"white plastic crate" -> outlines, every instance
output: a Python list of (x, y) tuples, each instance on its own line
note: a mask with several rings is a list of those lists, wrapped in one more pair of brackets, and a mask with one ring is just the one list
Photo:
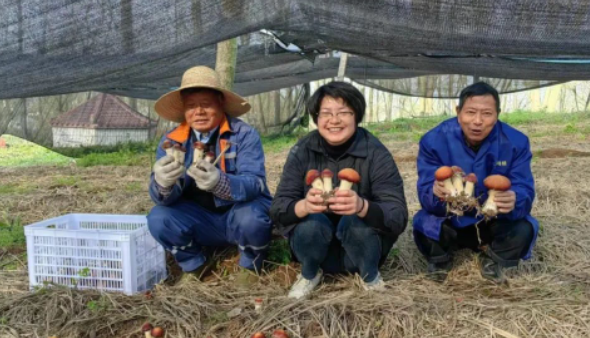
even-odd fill
[(78, 288), (122, 292), (129, 295), (150, 289), (167, 276), (164, 247), (158, 244), (148, 231), (146, 216), (136, 215), (73, 214), (61, 216), (25, 226), (28, 260), (30, 287), (42, 286), (48, 282)]

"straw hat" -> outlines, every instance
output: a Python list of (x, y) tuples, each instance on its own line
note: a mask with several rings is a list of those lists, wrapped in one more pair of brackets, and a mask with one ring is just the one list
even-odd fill
[(246, 113), (250, 110), (251, 106), (244, 98), (222, 87), (218, 74), (211, 68), (204, 66), (198, 66), (188, 69), (183, 75), (181, 85), (178, 89), (165, 94), (159, 98), (155, 104), (155, 111), (162, 117), (168, 120), (180, 123), (185, 121), (183, 104), (180, 91), (189, 88), (210, 88), (221, 92), (224, 96), (224, 101), (223, 108), (226, 114), (233, 117), (237, 117)]

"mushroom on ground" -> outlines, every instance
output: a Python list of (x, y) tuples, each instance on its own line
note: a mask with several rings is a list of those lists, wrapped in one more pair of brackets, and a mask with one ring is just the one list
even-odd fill
[(498, 191), (505, 191), (509, 190), (511, 186), (511, 182), (507, 177), (500, 175), (492, 175), (487, 177), (484, 181), (484, 185), (489, 189), (488, 198), (484, 203), (482, 211), (485, 216), (489, 217), (493, 217), (497, 215), (498, 211), (496, 203), (494, 201), (495, 196)]
[(323, 190), (324, 186), (322, 182), (321, 176), (318, 170), (314, 169), (312, 169), (307, 172), (305, 180), (306, 180), (306, 185), (310, 185), (314, 188), (316, 189)]
[(341, 180), (339, 188), (340, 191), (349, 190), (350, 190), (353, 184), (360, 182), (360, 176), (356, 170), (350, 168), (346, 168), (341, 170), (338, 174), (338, 178)]
[(198, 141), (193, 143), (193, 147), (194, 151), (193, 156), (193, 163), (195, 164), (199, 162), (203, 158), (207, 147), (204, 143)]
[(252, 338), (266, 338), (266, 335), (262, 332), (258, 332), (254, 333), (251, 337)]
[(333, 188), (332, 179), (334, 175), (332, 171), (331, 170), (327, 168), (322, 171), (321, 175), (323, 182), (324, 192), (328, 193), (332, 192)]
[(141, 331), (144, 333), (145, 337), (146, 338), (152, 338), (151, 332), (153, 328), (153, 326), (148, 322), (147, 322), (142, 326)]
[(160, 327), (154, 327), (151, 331), (151, 333), (152, 337), (157, 338), (164, 337), (164, 329)]
[(438, 181), (442, 181), (444, 185), (444, 186), (449, 192), (451, 196), (456, 196), (457, 193), (451, 179), (454, 173), (451, 167), (447, 166), (443, 166), (439, 168), (438, 168), (436, 172), (435, 173), (435, 179)]
[(272, 338), (289, 338), (288, 334), (283, 330), (282, 329), (278, 329), (274, 331), (272, 335)]
[(465, 177), (465, 187), (464, 192), (467, 197), (471, 197), (473, 196), (475, 184), (477, 183), (477, 178), (475, 174), (471, 173)]
[(453, 185), (456, 191), (456, 194), (459, 195), (464, 191), (464, 186), (463, 177), (464, 173), (462, 169), (460, 167), (456, 166), (452, 166), (453, 173), (452, 180)]

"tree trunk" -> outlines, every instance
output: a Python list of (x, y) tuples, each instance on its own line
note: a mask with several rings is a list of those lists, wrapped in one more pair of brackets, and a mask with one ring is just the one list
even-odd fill
[(281, 108), (280, 104), (281, 100), (280, 93), (280, 89), (278, 90), (273, 91), (274, 101), (274, 126), (279, 126), (281, 123)]
[(237, 56), (237, 42), (236, 37), (232, 39), (220, 42), (217, 45), (217, 51), (216, 64), (215, 69), (218, 74), (220, 78), (222, 87), (232, 91), (235, 76)]
[(23, 108), (23, 112), (21, 117), (21, 121), (22, 131), (23, 138), (28, 140), (28, 136), (27, 119), (27, 99), (23, 97), (22, 102)]

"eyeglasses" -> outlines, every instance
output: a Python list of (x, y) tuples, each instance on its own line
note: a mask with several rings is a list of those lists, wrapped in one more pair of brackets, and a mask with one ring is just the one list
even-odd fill
[(354, 114), (354, 112), (347, 111), (349, 112), (339, 112), (335, 114), (328, 112), (320, 112), (319, 114), (319, 118), (325, 120), (333, 119), (335, 116), (339, 118), (340, 120), (349, 118), (353, 116)]

